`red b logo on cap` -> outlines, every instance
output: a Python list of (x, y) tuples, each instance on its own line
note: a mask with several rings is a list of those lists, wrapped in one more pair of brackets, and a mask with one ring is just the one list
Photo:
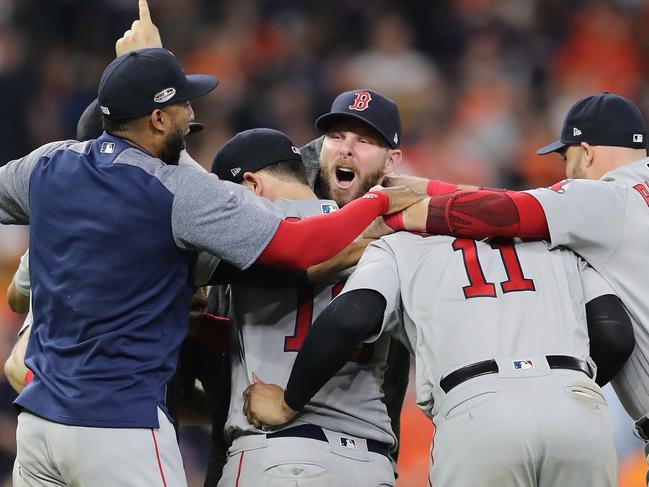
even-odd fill
[(355, 93), (356, 97), (353, 104), (347, 107), (352, 110), (363, 111), (369, 106), (369, 103), (372, 99), (370, 93), (365, 91)]

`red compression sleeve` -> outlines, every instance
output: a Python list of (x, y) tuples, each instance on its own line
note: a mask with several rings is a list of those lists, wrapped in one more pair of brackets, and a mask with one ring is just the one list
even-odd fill
[(27, 385), (33, 381), (34, 376), (33, 372), (29, 369), (27, 369), (24, 379), (24, 385)]
[(448, 183), (443, 181), (430, 179), (428, 182), (427, 187), (427, 194), (430, 196), (438, 195), (455, 192), (458, 188), (457, 184)]
[(458, 191), (454, 193), (430, 197), (426, 227), (427, 231), (434, 234), (443, 234), (467, 238), (510, 237), (549, 239), (549, 231), (545, 214), (539, 202), (528, 193), (499, 190), (480, 189), (476, 190)]
[(384, 217), (383, 218), (384, 223), (394, 231), (400, 231), (405, 230), (405, 227), (403, 219), (403, 211), (400, 211)]
[(311, 266), (322, 262), (334, 256), (353, 241), (374, 219), (388, 211), (389, 205), (389, 199), (385, 194), (379, 192), (367, 194), (363, 197), (353, 201), (340, 210), (329, 214), (313, 216), (297, 222), (282, 221), (271, 241), (255, 263), (276, 267), (306, 269)]

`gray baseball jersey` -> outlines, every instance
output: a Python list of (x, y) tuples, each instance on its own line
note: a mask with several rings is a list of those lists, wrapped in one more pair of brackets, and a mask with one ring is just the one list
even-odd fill
[[(239, 285), (232, 285), (231, 310), (233, 320), (236, 325), (233, 329), (232, 380), (231, 402), (226, 432), (230, 438), (261, 431), (249, 424), (243, 412), (243, 391), (251, 382), (253, 371), (265, 382), (286, 386), (296, 356), (312, 322), (342, 288), (349, 271), (342, 274), (331, 282), (305, 285), (298, 289), (265, 289)], [(396, 444), (386, 409), (382, 401), (381, 383), (389, 341), (387, 335), (375, 344), (365, 346), (356, 352), (355, 361), (347, 363), (338, 374), (330, 380), (297, 417), (296, 421), (310, 424), (391, 445)], [(332, 200), (280, 200), (275, 202), (276, 214), (286, 218), (299, 218), (328, 212), (338, 208)]]
[(626, 410), (635, 420), (649, 412), (649, 299), (649, 263), (645, 262), (646, 243), (649, 231), (649, 158), (628, 164), (606, 174), (599, 180), (569, 180), (555, 185), (551, 188), (529, 191), (540, 202), (546, 215), (553, 248), (562, 245), (569, 247), (586, 259), (612, 287), (625, 306), (633, 322), (636, 344), (634, 351), (622, 370), (612, 382), (613, 386)]
[[(540, 485), (581, 485), (614, 487), (617, 478), (615, 449), (606, 403), (598, 386), (585, 373), (563, 369), (551, 369), (547, 355), (562, 355), (590, 361), (584, 302), (613, 291), (587, 264), (565, 248), (549, 252), (544, 242), (477, 241), (447, 237), (425, 237), (399, 232), (369, 246), (343, 290), (372, 289), (381, 293), (387, 301), (383, 330), (395, 328), (399, 314), (403, 316), (402, 334), (416, 356), (417, 403), (434, 420), (436, 428), (431, 451), (429, 484), (439, 486), (474, 485), (497, 486)], [(468, 378), (455, 387), (442, 389), (440, 379), (457, 369), (493, 358), (499, 367), (497, 373)]]

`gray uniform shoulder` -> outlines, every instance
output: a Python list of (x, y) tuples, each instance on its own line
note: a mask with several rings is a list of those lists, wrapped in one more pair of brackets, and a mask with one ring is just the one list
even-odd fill
[(52, 157), (57, 152), (66, 149), (75, 144), (80, 144), (76, 141), (68, 140), (54, 142), (41, 146), (22, 158), (11, 161), (4, 166), (0, 168), (0, 223), (7, 224), (25, 224), (29, 222), (29, 185), (32, 172), (40, 159)]

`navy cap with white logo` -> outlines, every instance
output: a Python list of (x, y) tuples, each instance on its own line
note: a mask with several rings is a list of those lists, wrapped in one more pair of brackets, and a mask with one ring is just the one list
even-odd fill
[(211, 171), (221, 179), (239, 183), (243, 180), (244, 172), (254, 172), (276, 163), (290, 160), (303, 161), (299, 151), (287, 135), (277, 130), (266, 128), (257, 128), (240, 132), (226, 142), (216, 154), (213, 161)]
[(149, 48), (131, 52), (115, 59), (105, 69), (100, 81), (98, 96), (101, 111), (104, 116), (114, 120), (127, 120), (148, 114), (157, 108), (161, 108), (171, 104), (189, 100), (206, 94), (214, 89), (218, 84), (218, 80), (210, 75), (185, 75), (178, 61), (170, 51), (160, 48)]
[(641, 149), (647, 147), (647, 129), (642, 115), (638, 107), (632, 102), (624, 97), (607, 92), (586, 97), (576, 102), (567, 113), (562, 129), (560, 139), (537, 150), (537, 155), (542, 155), (563, 150), (567, 145), (579, 145), (582, 141), (592, 145), (615, 146)]
[(337, 96), (332, 104), (330, 112), (319, 117), (316, 121), (316, 127), (320, 130), (325, 132), (338, 120), (342, 117), (350, 117), (363, 121), (383, 136), (392, 149), (399, 147), (401, 140), (402, 128), (399, 110), (395, 102), (375, 91), (362, 89), (345, 92)]

